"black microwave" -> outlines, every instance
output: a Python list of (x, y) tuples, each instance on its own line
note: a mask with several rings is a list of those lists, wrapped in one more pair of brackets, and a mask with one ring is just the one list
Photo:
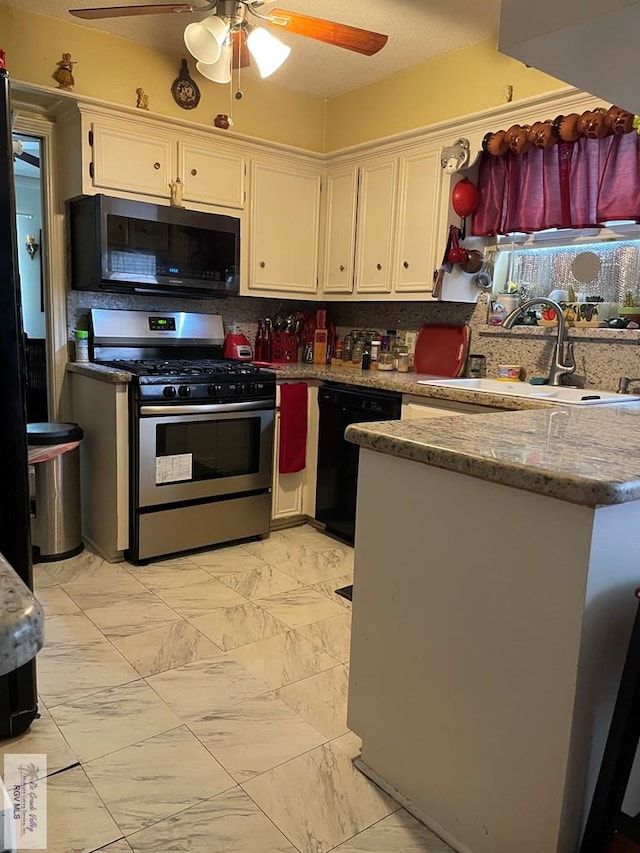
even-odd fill
[(75, 197), (68, 202), (70, 245), (71, 285), (73, 289), (92, 291), (158, 293), (203, 297), (237, 294), (239, 289), (240, 221), (238, 217), (208, 213), (99, 195)]

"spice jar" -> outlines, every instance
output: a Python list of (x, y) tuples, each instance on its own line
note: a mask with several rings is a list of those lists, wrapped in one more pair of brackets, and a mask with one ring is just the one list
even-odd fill
[(395, 368), (395, 360), (393, 354), (386, 350), (384, 350), (378, 353), (377, 369), (380, 371), (393, 371)]
[(351, 361), (352, 356), (352, 352), (354, 344), (354, 332), (346, 335), (344, 339), (343, 346), (342, 358), (344, 362)]
[(361, 333), (355, 341), (353, 347), (351, 359), (352, 363), (359, 365), (361, 364), (365, 343), (365, 342)]
[(397, 355), (396, 361), (397, 363), (397, 369), (399, 373), (408, 373), (410, 366), (410, 358), (409, 354), (407, 350), (400, 350)]
[(371, 364), (372, 369), (377, 369), (377, 365), (378, 357), (380, 351), (381, 345), (381, 341), (378, 339), (372, 339), (370, 348)]
[(74, 330), (75, 350), (75, 362), (89, 362), (89, 349), (88, 332), (83, 330)]

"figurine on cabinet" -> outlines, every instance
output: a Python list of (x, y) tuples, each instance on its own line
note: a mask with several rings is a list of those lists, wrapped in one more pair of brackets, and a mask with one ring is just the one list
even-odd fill
[(149, 110), (149, 95), (145, 93), (143, 88), (140, 87), (136, 89), (136, 93), (137, 99), (136, 106), (138, 109)]
[(179, 177), (174, 181), (169, 184), (171, 193), (170, 198), (170, 206), (175, 207), (184, 208), (183, 199), (183, 185)]
[(214, 126), (220, 129), (228, 129), (234, 124), (230, 116), (226, 114), (217, 114), (214, 119)]
[(75, 83), (73, 72), (73, 66), (78, 63), (71, 60), (71, 53), (63, 53), (61, 60), (57, 62), (57, 69), (53, 72), (52, 77), (58, 84), (58, 88), (66, 90), (71, 90)]

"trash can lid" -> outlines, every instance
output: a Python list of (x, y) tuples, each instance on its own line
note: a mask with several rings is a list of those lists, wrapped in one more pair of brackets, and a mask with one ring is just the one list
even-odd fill
[(77, 423), (56, 423), (44, 422), (42, 423), (31, 423), (27, 424), (27, 430), (28, 444), (33, 446), (52, 445), (82, 440), (83, 436), (83, 430)]

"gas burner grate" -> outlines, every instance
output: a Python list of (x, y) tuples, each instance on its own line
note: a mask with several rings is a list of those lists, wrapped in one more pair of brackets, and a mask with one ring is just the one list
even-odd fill
[(106, 365), (126, 370), (140, 377), (153, 376), (164, 376), (176, 378), (206, 377), (227, 376), (251, 376), (261, 374), (261, 369), (249, 364), (208, 359), (198, 359), (194, 360), (184, 359), (117, 359), (109, 361), (101, 362)]

